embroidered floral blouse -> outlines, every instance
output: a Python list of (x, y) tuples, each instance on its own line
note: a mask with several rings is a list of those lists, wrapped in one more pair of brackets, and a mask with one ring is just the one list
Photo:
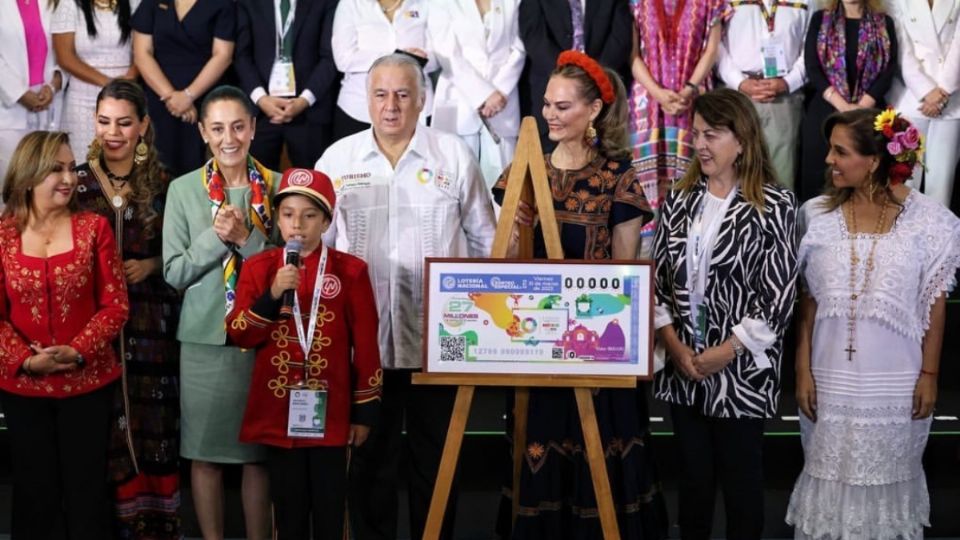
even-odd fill
[[(94, 391), (120, 377), (121, 367), (111, 344), (128, 317), (128, 301), (122, 266), (115, 245), (114, 235), (106, 219), (93, 213), (82, 212), (72, 215), (73, 249), (47, 258), (23, 255), (20, 234), (12, 217), (0, 221), (0, 352), (3, 369), (0, 373), (0, 389), (23, 396), (67, 397)], [(85, 358), (85, 365), (70, 371), (47, 375), (28, 376), (20, 367), (33, 353), (30, 348), (31, 343), (44, 347), (59, 344), (71, 345)]]

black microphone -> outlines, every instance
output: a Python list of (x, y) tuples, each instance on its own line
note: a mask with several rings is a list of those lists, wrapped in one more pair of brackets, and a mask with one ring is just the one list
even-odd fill
[[(286, 264), (299, 267), (300, 263), (300, 252), (303, 247), (302, 241), (296, 237), (289, 240), (286, 244)], [(280, 319), (287, 319), (293, 316), (293, 308), (295, 300), (295, 290), (290, 289), (283, 291), (282, 299), (282, 303), (279, 314)]]

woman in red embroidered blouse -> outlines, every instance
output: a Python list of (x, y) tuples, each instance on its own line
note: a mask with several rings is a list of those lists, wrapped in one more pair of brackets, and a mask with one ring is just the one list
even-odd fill
[(105, 511), (108, 498), (105, 483), (109, 418), (113, 383), (122, 371), (111, 344), (128, 317), (128, 303), (124, 277), (111, 228), (105, 219), (92, 213), (74, 212), (75, 163), (66, 133), (35, 131), (22, 139), (12, 157), (3, 188), (4, 210), (0, 220), (0, 398), (10, 434), (14, 498), (18, 509), (12, 532), (14, 538), (48, 538), (62, 516), (69, 538), (104, 538), (110, 536)]

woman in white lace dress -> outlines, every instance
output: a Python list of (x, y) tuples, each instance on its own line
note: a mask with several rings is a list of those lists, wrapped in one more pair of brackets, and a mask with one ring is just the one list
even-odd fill
[(72, 150), (78, 160), (87, 155), (88, 147), (94, 138), (96, 99), (101, 88), (112, 78), (136, 79), (137, 70), (132, 64), (132, 53), (130, 35), (130, 22), (131, 14), (139, 4), (139, 0), (58, 0), (51, 28), (58, 65), (69, 75), (69, 85), (65, 95), (61, 129), (69, 133)]
[(804, 287), (799, 310), (797, 358), (797, 393), (805, 464), (791, 497), (786, 520), (795, 526), (796, 539), (921, 539), (923, 526), (929, 524), (929, 498), (921, 460), (929, 432), (937, 390), (937, 376), (944, 326), (946, 293), (954, 284), (954, 274), (960, 263), (960, 220), (938, 202), (904, 185), (923, 149), (918, 131), (892, 111), (861, 109), (832, 115), (824, 126), (829, 142), (829, 187), (825, 195), (808, 201), (801, 209), (799, 258)]

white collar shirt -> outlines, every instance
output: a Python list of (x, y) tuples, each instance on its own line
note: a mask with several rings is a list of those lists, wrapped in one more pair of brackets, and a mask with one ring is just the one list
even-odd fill
[[(375, 60), (398, 50), (417, 48), (426, 52), (429, 60), (423, 71), (429, 73), (438, 67), (427, 30), (427, 20), (430, 0), (404, 0), (395, 13), (391, 23), (376, 0), (339, 0), (334, 17), (331, 46), (336, 67), (343, 75), (337, 105), (351, 117), (361, 122), (370, 123), (367, 105), (367, 72)], [(432, 85), (428, 76), (426, 101), (421, 119), (425, 119), (432, 106), (433, 94)]]
[(314, 167), (332, 178), (337, 197), (332, 222), (324, 237), (326, 243), (361, 258), (367, 263), (379, 313), (379, 342), (384, 368), (418, 368), (422, 366), (423, 281), (425, 257), (489, 257), (495, 230), (495, 218), (491, 200), (476, 160), (467, 146), (455, 135), (418, 125), (415, 134), (394, 168), (380, 150), (370, 129), (342, 139), (327, 149)]
[[(737, 90), (741, 82), (747, 78), (746, 73), (762, 73), (764, 65), (762, 51), (763, 43), (772, 38), (782, 44), (788, 69), (784, 79), (791, 93), (802, 88), (806, 79), (803, 55), (804, 41), (814, 7), (806, 0), (731, 0), (727, 6), (732, 12), (726, 22), (718, 53), (718, 72), (724, 85)], [(774, 32), (770, 33), (761, 6), (761, 1), (769, 14), (772, 10), (773, 4), (777, 4), (774, 19)]]

